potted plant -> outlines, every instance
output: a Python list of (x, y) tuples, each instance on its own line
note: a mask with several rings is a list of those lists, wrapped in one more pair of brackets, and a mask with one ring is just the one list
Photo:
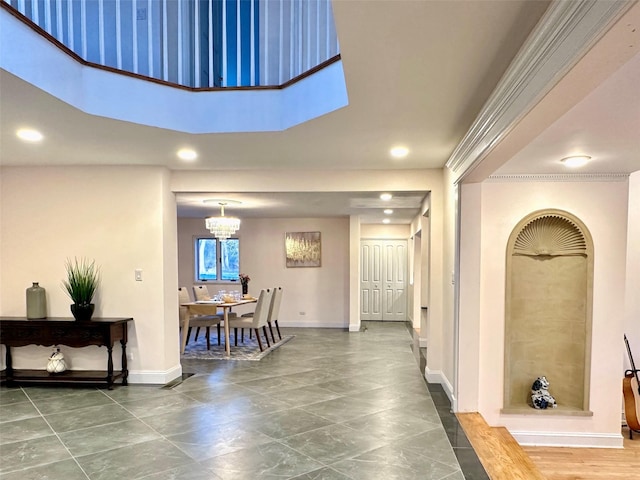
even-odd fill
[(93, 297), (96, 291), (99, 281), (99, 270), (94, 261), (89, 261), (85, 259), (78, 260), (76, 257), (73, 262), (68, 259), (66, 263), (67, 279), (63, 281), (63, 285), (67, 293), (74, 303), (71, 306), (71, 311), (75, 319), (79, 321), (86, 321), (91, 319), (95, 306), (92, 302)]

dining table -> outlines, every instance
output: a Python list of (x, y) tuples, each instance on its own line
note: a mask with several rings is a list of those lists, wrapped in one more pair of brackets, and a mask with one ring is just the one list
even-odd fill
[[(216, 315), (219, 309), (223, 310), (225, 344), (225, 355), (230, 357), (230, 338), (229, 313), (232, 308), (257, 302), (257, 298), (243, 298), (243, 299), (230, 302), (225, 302), (217, 300), (203, 300), (181, 304), (187, 308), (190, 315)], [(185, 331), (188, 331), (188, 325), (186, 325)]]

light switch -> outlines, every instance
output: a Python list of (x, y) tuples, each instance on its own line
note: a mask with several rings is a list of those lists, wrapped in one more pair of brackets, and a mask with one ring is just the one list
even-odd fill
[(142, 269), (135, 269), (135, 280), (138, 281), (142, 281)]

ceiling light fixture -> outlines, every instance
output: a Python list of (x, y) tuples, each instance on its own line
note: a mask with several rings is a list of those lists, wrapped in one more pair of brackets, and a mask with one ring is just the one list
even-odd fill
[(240, 226), (240, 219), (233, 217), (226, 217), (224, 213), (224, 208), (227, 203), (225, 202), (218, 202), (221, 209), (221, 213), (219, 217), (208, 217), (205, 221), (206, 228), (217, 238), (221, 240), (226, 240), (236, 233)]
[(590, 156), (583, 155), (579, 156), (572, 156), (561, 159), (561, 162), (566, 166), (570, 168), (577, 168), (586, 165), (591, 160)]
[(393, 214), (393, 210), (391, 209), (385, 209), (383, 212), (388, 215)]
[(403, 158), (407, 156), (409, 152), (408, 148), (403, 146), (398, 146), (394, 147), (390, 150), (390, 154), (395, 158)]
[(177, 156), (181, 159), (187, 161), (191, 161), (196, 159), (198, 155), (197, 154), (194, 150), (185, 148), (181, 149), (177, 152)]
[(382, 223), (387, 224), (391, 223), (390, 222), (390, 219), (386, 218), (382, 220)]
[(23, 128), (25, 129), (20, 129), (15, 133), (19, 138), (25, 141), (32, 142), (39, 142), (44, 138), (42, 134), (38, 131), (33, 129), (29, 129)]
[(388, 193), (384, 193), (380, 195), (380, 199), (384, 201), (388, 201), (392, 199), (392, 194)]

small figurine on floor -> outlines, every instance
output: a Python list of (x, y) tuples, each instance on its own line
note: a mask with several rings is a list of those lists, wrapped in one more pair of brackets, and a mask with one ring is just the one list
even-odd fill
[(557, 406), (555, 399), (548, 391), (549, 383), (545, 376), (537, 378), (533, 383), (531, 389), (531, 396), (533, 408), (538, 409), (545, 409), (549, 407), (556, 408)]

